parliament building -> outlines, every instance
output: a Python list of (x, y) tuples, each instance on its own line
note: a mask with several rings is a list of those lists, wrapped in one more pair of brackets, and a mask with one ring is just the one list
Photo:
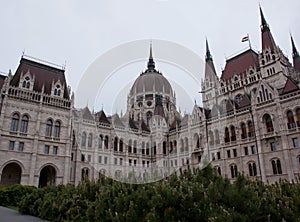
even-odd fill
[(199, 70), (205, 73), (201, 86), (202, 103), (201, 107), (196, 104), (190, 114), (181, 115), (176, 106), (176, 94), (170, 83), (161, 72), (157, 70), (151, 48), (146, 70), (137, 77), (128, 93), (126, 111), (123, 115), (91, 111), (88, 107), (80, 108), (74, 106), (74, 96), (66, 81), (64, 69), (23, 55), (16, 71), (0, 76), (0, 187), (15, 184), (31, 185), (40, 187), (51, 185), (72, 183), (77, 184), (83, 179), (97, 180), (102, 174), (124, 182), (139, 183), (156, 181), (180, 170), (205, 167), (209, 162), (221, 176), (234, 180), (239, 172), (254, 180), (260, 180), (266, 183), (273, 183), (279, 180), (298, 181), (300, 170), (300, 57), (294, 41), (291, 36), (293, 61), (291, 63), (276, 43), (261, 9), (261, 48), (259, 52), (250, 48), (226, 60), (225, 68), (219, 75), (215, 69), (212, 55), (206, 40), (205, 70)]

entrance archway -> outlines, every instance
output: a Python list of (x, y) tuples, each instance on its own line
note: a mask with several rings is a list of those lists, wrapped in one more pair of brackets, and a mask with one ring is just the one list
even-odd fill
[(15, 184), (20, 184), (21, 180), (22, 169), (21, 169), (20, 165), (14, 162), (15, 163), (10, 163), (5, 166), (2, 171), (0, 186), (9, 186)]
[(39, 187), (43, 187), (51, 185), (55, 185), (56, 177), (56, 171), (54, 167), (49, 165), (44, 167), (43, 168), (40, 173), (39, 180)]

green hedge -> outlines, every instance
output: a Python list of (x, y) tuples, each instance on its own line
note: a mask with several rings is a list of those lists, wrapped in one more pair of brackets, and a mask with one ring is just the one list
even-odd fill
[(4, 187), (0, 187), (0, 206), (13, 206), (17, 207), (19, 202), (28, 194), (32, 194), (37, 188), (32, 186), (12, 185), (12, 186)]
[(238, 176), (236, 182), (232, 184), (228, 180), (216, 175), (210, 166), (205, 169), (192, 172), (187, 172), (178, 177), (174, 175), (162, 181), (150, 184), (138, 185), (120, 183), (108, 178), (102, 177), (96, 182), (85, 181), (76, 186), (70, 185), (32, 189), (19, 203), (20, 212), (33, 215), (51, 221), (300, 221), (300, 185), (284, 181), (271, 185), (265, 185), (258, 181), (254, 182), (242, 176)]

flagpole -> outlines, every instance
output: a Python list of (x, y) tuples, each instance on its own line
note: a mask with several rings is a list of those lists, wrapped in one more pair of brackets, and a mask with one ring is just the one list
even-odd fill
[(248, 32), (247, 35), (249, 44), (249, 48), (252, 49), (251, 44), (250, 38)]

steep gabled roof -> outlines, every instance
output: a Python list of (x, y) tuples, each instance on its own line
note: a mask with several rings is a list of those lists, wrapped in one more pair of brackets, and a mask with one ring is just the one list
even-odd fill
[(96, 114), (97, 118), (97, 120), (101, 123), (109, 124), (110, 125), (111, 124), (106, 115), (104, 111), (102, 110)]
[(120, 127), (124, 128), (125, 127), (121, 120), (122, 119), (120, 119), (118, 114), (114, 114), (112, 117), (112, 122), (114, 126)]
[(88, 107), (85, 107), (82, 111), (82, 113), (83, 119), (90, 120), (94, 121), (94, 118), (90, 111)]
[(34, 86), (33, 85), (33, 90), (37, 92), (42, 92), (43, 86), (44, 88), (44, 93), (50, 95), (51, 95), (52, 83), (52, 82), (56, 83), (59, 80), (64, 87), (64, 95), (63, 95), (65, 99), (69, 99), (68, 91), (64, 71), (63, 69), (60, 69), (31, 60), (23, 58), (21, 58), (20, 63), (15, 74), (12, 79), (10, 83), (10, 85), (17, 87), (19, 86), (20, 78), (21, 78), (21, 74), (25, 75), (28, 72), (33, 76), (35, 77)]
[(232, 58), (231, 58), (226, 61), (226, 65), (221, 77), (222, 80), (227, 80), (231, 78), (236, 74), (240, 75), (246, 72), (246, 70), (250, 68), (251, 67), (255, 68), (259, 66), (258, 58), (258, 54), (254, 51), (251, 49), (249, 49), (245, 51)]
[(0, 90), (1, 90), (4, 84), (5, 80), (7, 77), (3, 75), (0, 75)]
[(299, 90), (299, 88), (295, 81), (290, 77), (288, 75), (287, 80), (284, 87), (280, 92), (281, 95), (295, 91)]

